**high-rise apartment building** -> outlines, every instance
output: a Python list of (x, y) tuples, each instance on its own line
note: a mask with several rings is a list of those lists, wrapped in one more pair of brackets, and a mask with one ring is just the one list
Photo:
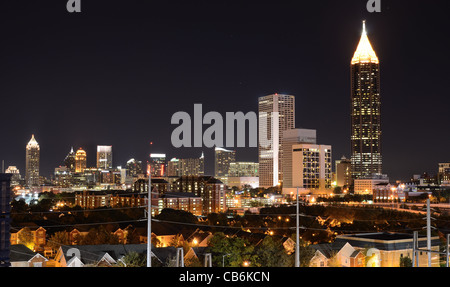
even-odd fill
[(79, 173), (83, 172), (86, 168), (87, 164), (87, 156), (86, 151), (85, 151), (81, 148), (79, 148), (75, 155), (75, 172)]
[(295, 97), (291, 95), (274, 94), (260, 97), (258, 101), (259, 117), (259, 144), (258, 148), (259, 160), (259, 182), (261, 187), (271, 187), (280, 184), (282, 179), (282, 162), (283, 154), (282, 150), (283, 138), (283, 131), (295, 128)]
[(357, 48), (351, 61), (351, 149), (352, 175), (354, 179), (362, 178), (375, 174), (382, 175), (381, 135), (381, 120), (380, 75), (380, 65), (379, 60), (368, 38), (365, 26), (365, 22), (363, 22), (363, 30), (361, 38)]
[(142, 162), (133, 158), (129, 160), (128, 159), (126, 166), (127, 174), (130, 176), (135, 177), (133, 176), (138, 176), (138, 174), (140, 174), (144, 173), (143, 169), (142, 168)]
[(200, 176), (204, 175), (204, 155), (203, 152), (200, 158), (191, 158), (179, 159), (175, 158), (171, 159), (168, 163), (168, 176)]
[(97, 145), (97, 168), (100, 169), (104, 170), (108, 170), (112, 169), (113, 165), (112, 158), (112, 146), (99, 145), (98, 147)]
[(336, 186), (343, 187), (348, 187), (353, 184), (352, 183), (352, 175), (351, 160), (346, 158), (344, 155), (340, 160), (336, 160), (335, 163)]
[(283, 138), (282, 149), (283, 153), (282, 162), (283, 178), (282, 182), (283, 188), (290, 188), (294, 187), (292, 181), (293, 176), (292, 171), (292, 146), (295, 144), (307, 143), (312, 144), (316, 144), (316, 130), (310, 129), (292, 129), (283, 131)]
[(294, 144), (292, 147), (292, 187), (297, 187), (305, 189), (327, 189), (331, 188), (332, 171), (331, 162), (331, 158), (332, 154), (330, 145), (304, 144)]
[(39, 176), (40, 154), (40, 147), (33, 134), (31, 139), (28, 143), (26, 147), (26, 172), (25, 177), (27, 187), (38, 186), (39, 184)]
[(227, 177), (229, 174), (230, 163), (235, 162), (236, 152), (232, 150), (227, 150), (223, 148), (217, 147), (215, 149), (215, 176), (218, 177)]
[(11, 216), (10, 218), (11, 206), (11, 193), (10, 184), (11, 174), (0, 174), (0, 267), (10, 267), (10, 224)]
[(197, 196), (202, 198), (203, 205), (202, 210), (202, 214), (205, 215), (212, 213), (220, 213), (226, 211), (226, 186), (219, 180), (211, 176), (182, 176), (174, 182), (173, 192), (178, 192), (191, 193)]

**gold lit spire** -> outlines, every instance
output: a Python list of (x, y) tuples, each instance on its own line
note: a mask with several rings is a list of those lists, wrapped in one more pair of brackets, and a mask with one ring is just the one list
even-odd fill
[(374, 63), (378, 64), (379, 62), (378, 58), (369, 41), (366, 30), (365, 21), (363, 21), (363, 30), (361, 38), (357, 48), (352, 59), (351, 64), (364, 63)]
[(32, 134), (32, 138), (31, 139), (28, 143), (27, 145), (27, 149), (35, 148), (39, 149), (39, 145), (34, 136), (34, 134)]

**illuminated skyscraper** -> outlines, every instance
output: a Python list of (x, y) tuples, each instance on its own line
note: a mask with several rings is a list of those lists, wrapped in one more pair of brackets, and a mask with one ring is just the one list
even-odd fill
[(143, 169), (142, 168), (142, 162), (133, 158), (129, 160), (128, 159), (126, 166), (127, 172), (129, 176), (138, 176), (138, 174), (140, 174), (144, 173)]
[(39, 184), (39, 175), (40, 153), (40, 147), (33, 134), (31, 139), (28, 143), (26, 147), (26, 172), (25, 177), (27, 187), (38, 186)]
[(73, 151), (73, 147), (72, 147), (70, 152), (69, 153), (66, 157), (64, 161), (64, 163), (67, 168), (70, 172), (75, 172), (75, 152)]
[(230, 163), (235, 162), (236, 151), (228, 150), (222, 148), (216, 147), (215, 150), (215, 175), (216, 177), (220, 177), (224, 176), (225, 177), (229, 175), (229, 171)]
[(362, 35), (358, 46), (351, 61), (351, 153), (352, 175), (354, 179), (382, 173), (381, 136), (381, 129), (380, 108), (381, 104), (380, 93), (380, 64), (375, 52), (372, 47), (368, 38), (364, 20)]
[(151, 166), (151, 171), (152, 177), (162, 177), (166, 176), (167, 172), (166, 173), (167, 169), (166, 154), (158, 154), (154, 153), (156, 154), (150, 154), (150, 162), (147, 164)]
[(175, 158), (171, 159), (168, 163), (167, 174), (169, 176), (199, 176), (204, 175), (204, 156), (203, 152), (200, 158), (189, 158), (181, 159)]
[(83, 172), (86, 168), (87, 162), (87, 155), (85, 151), (81, 148), (79, 148), (75, 155), (75, 172), (79, 173)]
[(271, 187), (280, 184), (282, 180), (282, 163), (283, 153), (282, 149), (283, 137), (283, 131), (295, 128), (295, 97), (291, 95), (274, 94), (259, 98), (258, 104), (259, 108), (259, 165), (259, 183), (261, 187)]
[(97, 146), (97, 168), (100, 169), (104, 170), (108, 170), (112, 169), (113, 165), (112, 160), (112, 146)]

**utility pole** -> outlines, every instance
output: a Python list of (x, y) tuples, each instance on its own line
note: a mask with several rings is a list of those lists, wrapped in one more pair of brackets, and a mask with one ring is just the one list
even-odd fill
[(412, 261), (412, 267), (417, 267), (416, 260), (416, 246), (417, 242), (416, 238), (417, 234), (417, 231), (414, 231), (413, 236), (413, 244)]
[[(147, 208), (147, 267), (151, 267), (151, 244), (152, 246), (151, 239), (151, 233), (152, 235), (151, 226), (152, 206), (152, 196), (151, 175), (151, 166), (152, 165), (147, 162), (148, 183)], [(150, 141), (150, 145), (154, 144)]]
[(449, 264), (450, 249), (449, 251), (450, 244), (450, 234), (447, 234), (446, 250), (446, 267), (450, 267)]
[[(431, 250), (431, 217), (430, 212), (431, 214), (430, 207), (430, 200), (428, 197), (427, 202), (427, 250)], [(428, 267), (431, 267), (431, 252), (428, 252)]]
[(300, 267), (300, 259), (299, 240), (300, 240), (299, 233), (299, 187), (297, 187), (296, 202), (296, 242), (295, 261), (295, 267)]

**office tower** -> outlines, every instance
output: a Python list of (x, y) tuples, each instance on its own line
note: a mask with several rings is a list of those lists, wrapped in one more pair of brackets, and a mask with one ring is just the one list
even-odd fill
[(79, 173), (83, 172), (86, 168), (87, 164), (87, 155), (85, 151), (81, 148), (79, 148), (75, 155), (75, 172)]
[(365, 26), (365, 22), (363, 22), (363, 30), (361, 38), (357, 48), (351, 61), (351, 151), (352, 173), (353, 179), (361, 178), (375, 174), (382, 174), (381, 138), (381, 129), (380, 108), (381, 104), (380, 95), (380, 66), (379, 61), (372, 47), (368, 38)]
[(101, 145), (97, 146), (97, 168), (99, 169), (108, 170), (112, 169), (113, 165), (112, 160), (112, 146), (104, 146)]
[(75, 157), (75, 153), (72, 146), (70, 153), (69, 151), (69, 153), (66, 157), (64, 161), (64, 164), (71, 173), (75, 172), (75, 168), (76, 162)]
[(139, 174), (143, 174), (144, 172), (142, 168), (142, 162), (134, 159), (133, 157), (132, 159), (128, 160), (126, 165), (127, 173), (130, 176), (136, 176)]
[(26, 172), (25, 176), (26, 184), (29, 187), (35, 186), (39, 186), (39, 174), (40, 152), (40, 147), (33, 134), (31, 139), (28, 143), (26, 147)]
[(312, 144), (316, 144), (316, 130), (310, 129), (291, 129), (283, 131), (283, 135), (282, 152), (283, 150), (282, 162), (283, 178), (282, 182), (283, 188), (290, 188), (294, 187), (292, 181), (292, 146), (295, 144), (308, 143)]
[(179, 159), (175, 158), (171, 159), (168, 163), (168, 176), (199, 176), (204, 175), (204, 155), (203, 152), (200, 158), (191, 158)]
[(167, 163), (166, 162), (166, 154), (150, 154), (150, 160), (149, 164), (151, 168), (151, 173), (152, 177), (162, 177), (166, 176)]
[(8, 166), (8, 167), (5, 171), (6, 174), (11, 174), (11, 186), (18, 185), (20, 182), (22, 178), (21, 177), (19, 169), (15, 166)]
[(275, 94), (258, 98), (259, 116), (259, 177), (260, 187), (270, 187), (278, 185), (282, 179), (282, 169), (281, 165), (282, 155), (283, 131), (295, 128), (295, 97), (291, 95)]
[(230, 162), (229, 175), (231, 177), (258, 177), (259, 164), (254, 162), (232, 162), (231, 164)]
[(10, 267), (10, 228), (11, 196), (10, 182), (11, 178), (11, 174), (0, 174), (0, 267)]
[(332, 174), (331, 161), (331, 145), (303, 144), (294, 144), (292, 147), (292, 187), (297, 187), (307, 189), (326, 189), (331, 188), (331, 178)]
[(216, 147), (215, 150), (215, 176), (218, 177), (224, 177), (228, 176), (230, 163), (234, 162), (235, 160), (236, 152), (231, 150), (227, 150), (222, 148)]
[(259, 164), (254, 162), (230, 162), (229, 174), (226, 178), (226, 182), (228, 186), (232, 188), (235, 187), (240, 188), (244, 188), (250, 186), (253, 188), (259, 188)]
[(61, 166), (56, 168), (55, 167), (54, 176), (54, 184), (57, 186), (67, 188), (71, 186), (72, 184), (72, 177), (71, 170), (66, 166)]
[(352, 183), (352, 175), (351, 160), (346, 158), (344, 155), (340, 160), (336, 160), (335, 164), (336, 182), (336, 186), (343, 187), (348, 187), (353, 184)]

